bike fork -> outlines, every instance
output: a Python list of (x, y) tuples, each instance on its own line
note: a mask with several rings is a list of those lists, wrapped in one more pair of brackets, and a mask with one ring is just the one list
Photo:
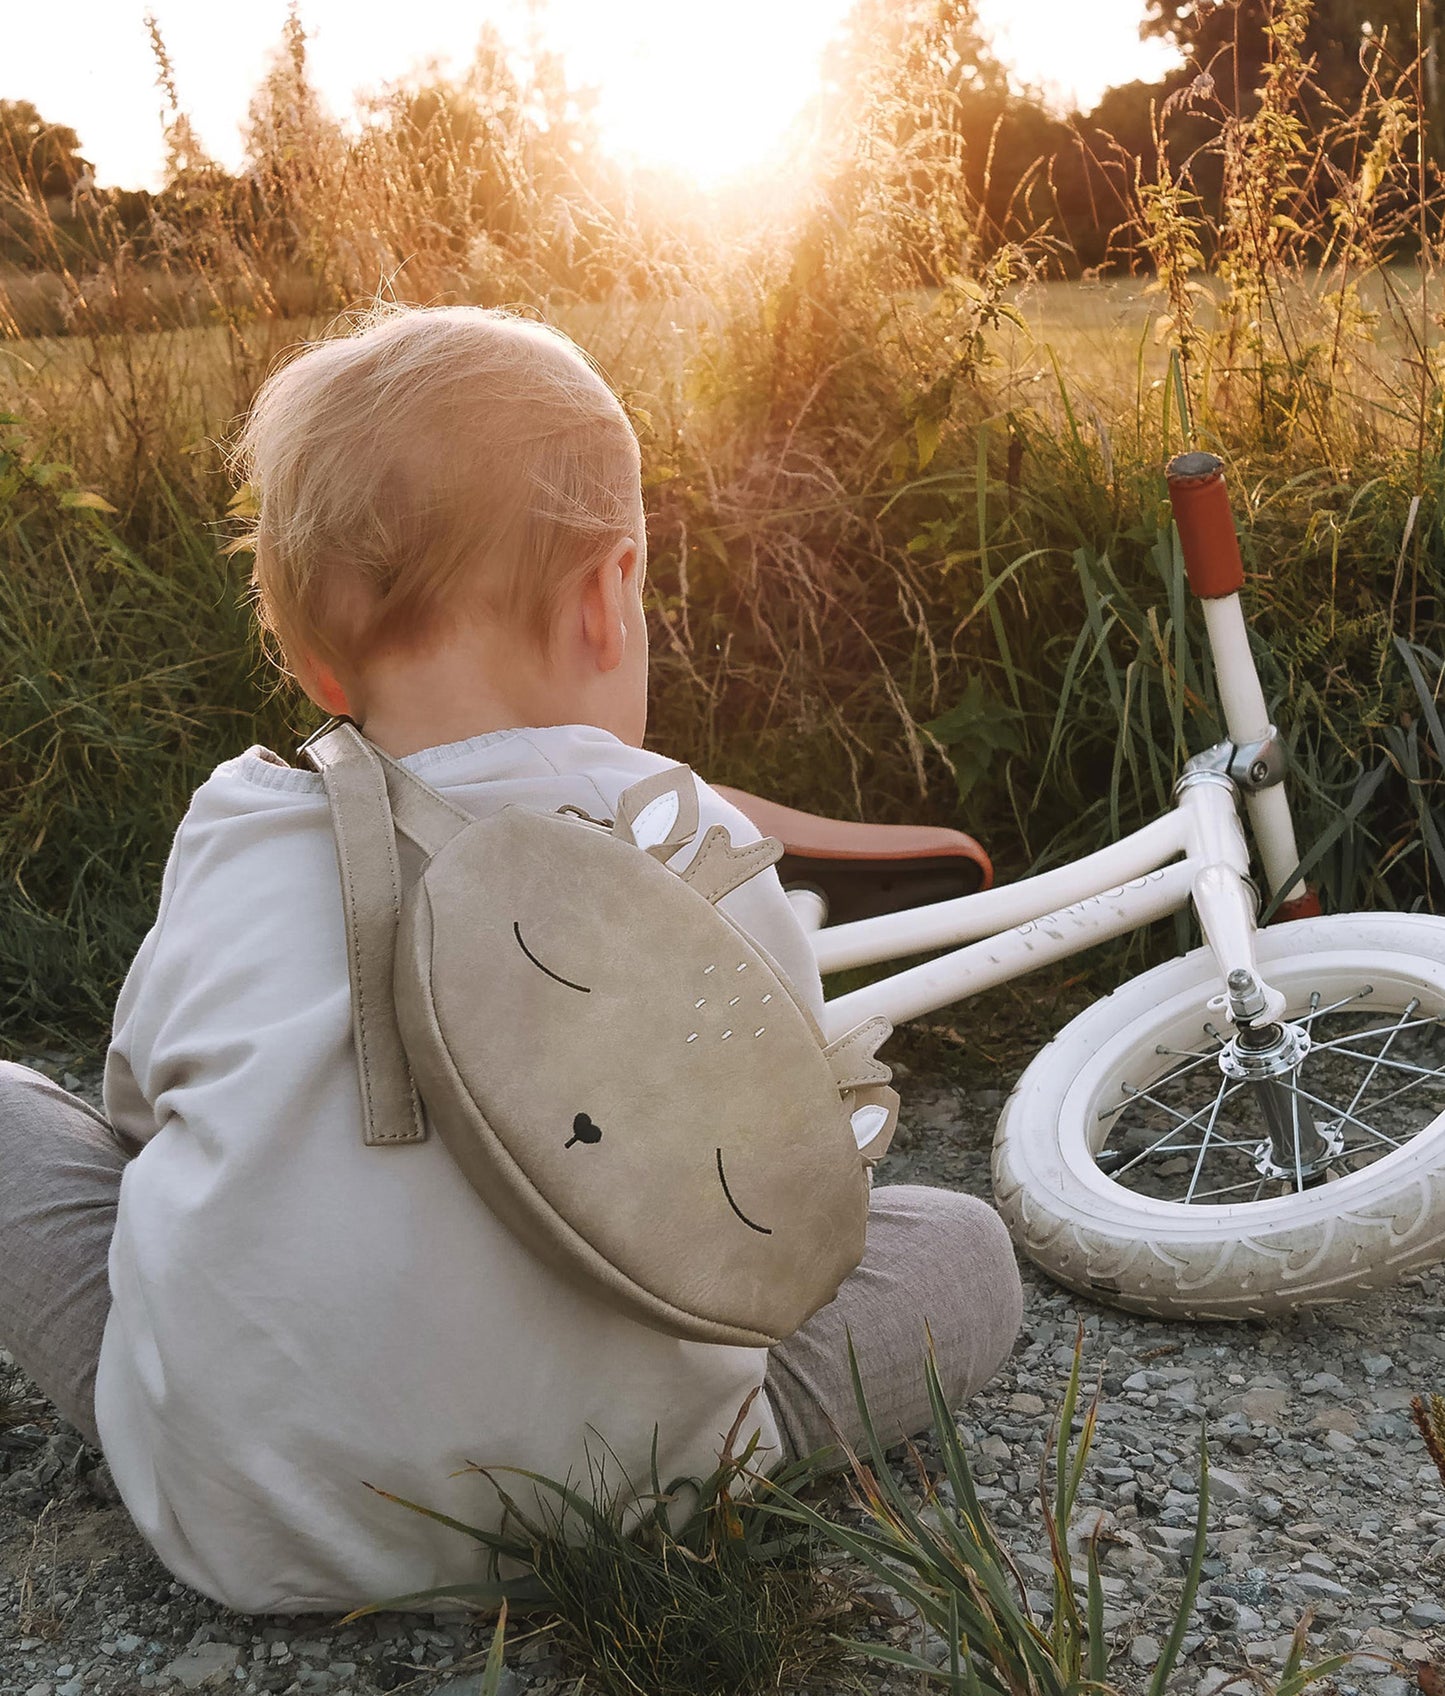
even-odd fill
[(1248, 851), (1239, 819), (1235, 781), (1219, 768), (1232, 747), (1228, 743), (1190, 762), (1177, 787), (1180, 810), (1185, 817), (1189, 859), (1196, 865), (1190, 897), (1224, 982), (1224, 990), (1210, 1001), (1209, 1008), (1226, 1019), (1234, 1034), (1220, 1038), (1219, 1066), (1227, 1078), (1248, 1089), (1260, 1106), (1269, 1136), (1255, 1151), (1255, 1165), (1262, 1178), (1287, 1182), (1300, 1190), (1323, 1178), (1344, 1144), (1337, 1126), (1318, 1126), (1295, 1080), (1311, 1044), (1307, 1029), (1285, 1019), (1286, 999), (1261, 976), (1257, 958), (1256, 895), (1248, 876)]
[(1323, 1179), (1344, 1144), (1338, 1126), (1319, 1126), (1294, 1082), (1311, 1042), (1307, 1030), (1284, 1020), (1285, 999), (1259, 976), (1255, 947), (1256, 905), (1248, 879), (1248, 852), (1239, 823), (1236, 796), (1243, 795), (1268, 887), (1279, 898), (1282, 919), (1317, 915), (1319, 902), (1295, 873), (1300, 860), (1284, 782), (1285, 749), (1269, 716), (1252, 654), (1239, 597), (1244, 572), (1220, 459), (1208, 453), (1176, 456), (1168, 468), (1169, 492), (1191, 588), (1201, 601), (1229, 740), (1190, 760), (1176, 790), (1190, 823), (1191, 857), (1197, 853), (1202, 868), (1194, 880), (1192, 900), (1227, 987), (1210, 1005), (1226, 1014), (1235, 1034), (1223, 1043), (1219, 1060), (1225, 1075), (1250, 1088), (1264, 1117), (1269, 1137), (1254, 1152), (1260, 1176), (1304, 1188)]

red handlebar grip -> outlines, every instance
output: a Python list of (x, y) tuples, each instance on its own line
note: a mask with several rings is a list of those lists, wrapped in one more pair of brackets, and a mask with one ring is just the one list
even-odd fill
[(1212, 454), (1195, 452), (1176, 456), (1167, 466), (1169, 497), (1178, 529), (1191, 590), (1201, 598), (1223, 598), (1243, 588), (1244, 572), (1236, 531), (1224, 480), (1222, 460)]

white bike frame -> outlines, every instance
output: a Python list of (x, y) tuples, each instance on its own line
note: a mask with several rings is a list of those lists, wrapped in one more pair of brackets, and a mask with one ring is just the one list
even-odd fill
[[(1282, 755), (1257, 676), (1237, 590), (1206, 594), (1202, 606), (1230, 741), (1191, 761), (1176, 787), (1175, 809), (1137, 832), (1074, 863), (1008, 885), (940, 903), (830, 927), (816, 892), (794, 891), (794, 909), (810, 931), (820, 971), (826, 974), (941, 949), (952, 951), (826, 1002), (824, 1029), (832, 1041), (872, 1014), (881, 1014), (896, 1024), (948, 1005), (1192, 905), (1220, 968), (1221, 993), (1233, 973), (1248, 972), (1264, 1018), (1279, 1018), (1285, 1002), (1259, 975), (1255, 945), (1258, 900), (1237, 801), (1244, 796), (1267, 885), (1290, 901), (1304, 899), (1294, 827), (1282, 778)], [(1180, 526), (1187, 557), (1193, 539), (1183, 511)], [(1218, 461), (1207, 477), (1224, 500)]]

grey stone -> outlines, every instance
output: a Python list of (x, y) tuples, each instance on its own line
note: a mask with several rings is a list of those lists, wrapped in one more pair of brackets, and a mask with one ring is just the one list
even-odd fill
[[(481, 1696), (484, 1675), (481, 1671), (448, 1680), (444, 1683), (435, 1687), (430, 1696)], [(497, 1696), (522, 1696), (524, 1687), (518, 1674), (510, 1668), (504, 1668), (497, 1686)]]
[(1346, 1387), (1343, 1381), (1338, 1375), (1328, 1372), (1319, 1372), (1301, 1384), (1301, 1389), (1305, 1395), (1316, 1395), (1324, 1393), (1335, 1395), (1342, 1395), (1346, 1393)]
[(1393, 1662), (1391, 1657), (1383, 1651), (1362, 1649), (1360, 1653), (1353, 1655), (1343, 1670), (1351, 1674), (1357, 1674), (1373, 1679), (1389, 1675), (1393, 1670)]
[(1141, 1546), (1126, 1545), (1111, 1548), (1105, 1553), (1104, 1564), (1108, 1569), (1132, 1573), (1151, 1583), (1164, 1575), (1164, 1564), (1157, 1555)]
[(1209, 1486), (1211, 1498), (1219, 1501), (1242, 1500), (1254, 1494), (1254, 1487), (1241, 1475), (1225, 1468), (1211, 1467), (1209, 1474)]
[(1157, 1639), (1146, 1634), (1137, 1636), (1133, 1639), (1129, 1647), (1129, 1658), (1134, 1665), (1146, 1669), (1152, 1667), (1158, 1662), (1161, 1651), (1161, 1646)]
[(1321, 1574), (1303, 1571), (1293, 1575), (1287, 1580), (1286, 1589), (1310, 1599), (1348, 1600), (1350, 1593), (1345, 1586), (1335, 1580)]
[(1289, 1394), (1284, 1388), (1258, 1387), (1247, 1391), (1238, 1398), (1238, 1409), (1253, 1422), (1269, 1425), (1275, 1424), (1288, 1406)]
[(233, 1645), (205, 1641), (195, 1645), (162, 1669), (162, 1676), (176, 1679), (187, 1691), (220, 1686), (223, 1682), (230, 1681), (242, 1658), (241, 1650)]
[(1445, 1624), (1445, 1608), (1435, 1601), (1423, 1600), (1413, 1604), (1408, 1608), (1406, 1616), (1411, 1625), (1422, 1628)]
[(1151, 1528), (1150, 1535), (1151, 1541), (1177, 1555), (1190, 1547), (1196, 1534), (1193, 1526), (1169, 1526), (1158, 1524)]

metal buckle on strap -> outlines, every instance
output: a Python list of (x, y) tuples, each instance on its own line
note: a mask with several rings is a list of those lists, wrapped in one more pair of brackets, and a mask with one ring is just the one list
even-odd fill
[(296, 751), (298, 755), (306, 755), (313, 745), (341, 725), (350, 724), (357, 728), (352, 719), (345, 715), (337, 715), (327, 720), (298, 746)]

